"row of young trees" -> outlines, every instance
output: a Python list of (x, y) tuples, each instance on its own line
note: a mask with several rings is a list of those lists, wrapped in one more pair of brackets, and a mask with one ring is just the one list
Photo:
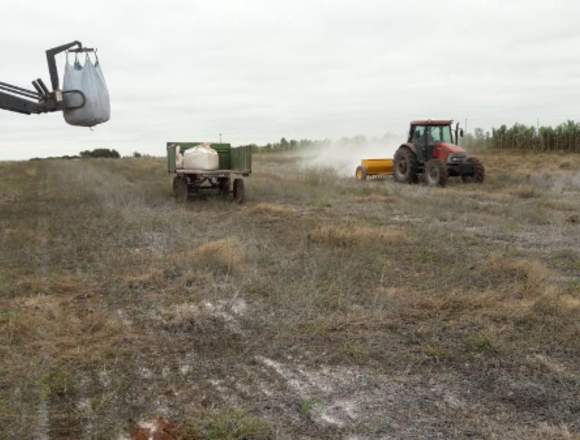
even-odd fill
[(567, 152), (580, 153), (580, 124), (573, 121), (568, 121), (555, 127), (547, 126), (528, 126), (517, 123), (510, 127), (503, 125), (485, 133), (482, 129), (475, 129), (473, 134), (466, 134), (463, 144), (466, 148), (527, 151), (536, 152)]
[(325, 147), (330, 145), (343, 146), (348, 146), (357, 147), (371, 145), (389, 145), (391, 141), (387, 140), (393, 137), (386, 134), (383, 138), (377, 137), (368, 138), (362, 135), (358, 135), (351, 137), (343, 137), (334, 141), (327, 138), (319, 140), (302, 139), (302, 140), (287, 139), (283, 137), (279, 142), (269, 143), (264, 145), (250, 144), (254, 153), (269, 153), (294, 151), (311, 149), (317, 147)]
[[(535, 127), (517, 123), (510, 127), (503, 125), (490, 131), (477, 128), (471, 133), (467, 133), (461, 143), (467, 149), (479, 149), (514, 150), (538, 152), (558, 151), (580, 153), (580, 124), (573, 121), (568, 121), (555, 127), (547, 126)], [(358, 146), (381, 144), (389, 145), (393, 143), (392, 136), (386, 135), (382, 138), (372, 138), (368, 139), (364, 136), (344, 137), (334, 142), (329, 139), (316, 140), (304, 139), (299, 140), (282, 138), (279, 142), (270, 143), (260, 146), (256, 144), (250, 144), (254, 153), (269, 153), (302, 150), (327, 146), (331, 144)], [(120, 158), (121, 156), (115, 149), (98, 148), (97, 149), (81, 151), (78, 156), (63, 156), (57, 157), (65, 159), (90, 158)], [(149, 157), (134, 151), (132, 158)]]
[(543, 152), (550, 151), (560, 151), (580, 153), (580, 124), (573, 121), (568, 121), (555, 127), (544, 126), (537, 128), (533, 126), (526, 126), (522, 124), (516, 124), (510, 128), (503, 125), (499, 128), (492, 131), (492, 147), (501, 150), (523, 150)]
[(299, 140), (292, 139), (288, 140), (284, 136), (279, 142), (269, 143), (263, 145), (251, 144), (246, 146), (252, 147), (252, 151), (256, 153), (267, 153), (282, 152), (293, 151), (310, 148), (326, 144), (327, 145), (331, 143), (331, 141), (327, 139), (322, 141), (305, 139)]

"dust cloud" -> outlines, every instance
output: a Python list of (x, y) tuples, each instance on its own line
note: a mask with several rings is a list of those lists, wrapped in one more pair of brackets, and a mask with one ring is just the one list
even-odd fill
[(300, 152), (301, 164), (304, 168), (316, 168), (331, 169), (341, 176), (347, 176), (354, 175), (355, 169), (360, 163), (362, 159), (368, 159), (393, 158), (396, 150), (405, 140), (403, 135), (400, 136), (388, 134), (380, 138), (367, 138), (364, 136), (357, 136), (353, 138), (344, 138), (337, 141), (329, 141), (318, 144)]

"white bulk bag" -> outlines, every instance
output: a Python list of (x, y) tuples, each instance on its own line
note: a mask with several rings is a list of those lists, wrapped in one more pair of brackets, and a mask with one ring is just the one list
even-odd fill
[(182, 166), (186, 169), (203, 170), (211, 171), (219, 169), (219, 154), (208, 144), (203, 144), (186, 150), (183, 154)]
[[(81, 65), (77, 59), (72, 67), (67, 59), (63, 82), (63, 91), (80, 90), (85, 96), (85, 103), (83, 107), (76, 109), (65, 109), (63, 112), (66, 122), (71, 125), (91, 127), (105, 122), (110, 119), (110, 101), (108, 91), (98, 59), (94, 64), (87, 54), (85, 61), (85, 65)], [(64, 97), (65, 107), (81, 105), (82, 101), (78, 94), (70, 93), (65, 93)]]
[[(82, 86), (81, 82), (82, 80), (82, 67), (78, 60), (75, 61), (74, 65), (69, 64), (67, 56), (67, 61), (65, 67), (65, 71), (63, 81), (63, 90), (80, 90)], [(83, 104), (83, 99), (79, 94), (72, 93), (68, 94), (64, 94), (64, 100), (66, 107), (79, 106)], [(70, 112), (64, 111), (65, 121)]]
[(175, 152), (176, 158), (175, 163), (176, 161), (176, 165), (175, 165), (177, 169), (181, 169), (184, 168), (183, 159), (183, 155), (181, 152), (181, 146), (177, 145), (175, 148)]

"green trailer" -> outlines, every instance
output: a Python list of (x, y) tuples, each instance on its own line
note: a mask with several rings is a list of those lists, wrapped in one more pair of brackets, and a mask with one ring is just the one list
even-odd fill
[[(212, 190), (226, 196), (233, 194), (233, 200), (238, 203), (243, 203), (245, 198), (245, 192), (244, 177), (248, 177), (251, 173), (252, 167), (252, 153), (251, 146), (232, 148), (230, 144), (224, 143), (182, 142), (167, 142), (167, 155), (168, 171), (172, 178), (173, 191), (178, 201), (185, 202), (193, 195), (198, 194), (203, 191)], [(218, 153), (219, 161), (219, 166), (217, 170), (201, 170), (182, 168), (177, 168), (177, 146), (182, 153), (189, 149), (203, 144), (209, 145)]]

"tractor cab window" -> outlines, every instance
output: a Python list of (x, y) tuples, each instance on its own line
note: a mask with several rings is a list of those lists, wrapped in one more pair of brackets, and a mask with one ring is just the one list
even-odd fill
[(430, 134), (429, 138), (432, 143), (449, 143), (449, 144), (453, 143), (452, 133), (451, 131), (451, 127), (447, 125), (443, 126), (433, 126), (429, 127), (430, 129)]
[(426, 127), (424, 126), (415, 126), (413, 130), (412, 138), (412, 142), (416, 144), (420, 144), (424, 142), (424, 137), (426, 129)]

